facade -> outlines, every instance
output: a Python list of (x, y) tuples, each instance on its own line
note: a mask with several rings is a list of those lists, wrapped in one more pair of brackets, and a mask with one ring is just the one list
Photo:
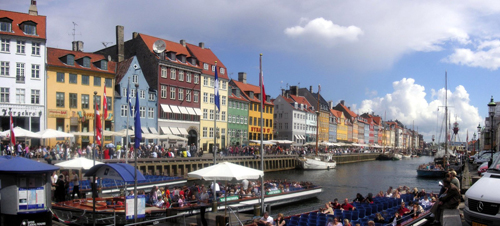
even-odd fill
[(329, 142), (337, 142), (337, 133), (339, 121), (340, 119), (337, 114), (332, 111), (336, 111), (337, 110), (330, 109), (329, 132)]
[[(200, 146), (206, 151), (211, 151), (214, 143), (214, 136), (217, 136), (217, 145), (220, 147), (225, 148), (228, 142), (227, 135), (228, 88), (228, 82), (227, 69), (223, 64), (209, 48), (205, 48), (204, 44), (200, 44), (199, 46), (184, 43), (191, 55), (195, 56), (201, 68), (200, 102), (200, 108), (202, 112), (202, 116), (200, 119), (200, 131), (201, 129)], [(215, 83), (215, 73), (217, 69), (219, 84), (219, 97), (220, 109), (216, 109), (215, 100)], [(214, 128), (214, 119), (215, 117), (217, 122), (216, 124), (217, 128)]]
[(348, 141), (347, 136), (348, 138), (348, 130), (345, 117), (344, 118), (343, 112), (332, 109), (330, 111), (338, 118), (337, 131), (337, 142), (344, 142), (344, 143)]
[[(127, 128), (127, 116), (129, 119), (128, 128), (131, 129), (134, 124), (134, 116), (130, 114), (129, 106), (127, 100), (127, 87), (129, 87), (131, 103), (133, 113), (136, 106), (136, 89), (135, 84), (138, 84), (139, 94), (139, 100), (141, 127), (141, 132), (148, 134), (158, 134), (157, 115), (157, 94), (156, 90), (150, 88), (145, 78), (138, 60), (135, 56), (118, 63), (114, 89), (116, 95), (114, 99), (114, 131), (120, 131)], [(154, 141), (145, 139), (144, 141), (148, 143)], [(121, 144), (126, 144), (125, 140), (121, 140)], [(117, 141), (118, 137), (114, 140)]]
[[(282, 140), (290, 140), (297, 144), (304, 144), (306, 141), (307, 126), (306, 122), (308, 115), (312, 112), (310, 104), (304, 97), (297, 96), (291, 95), (289, 91), (285, 91), (282, 95), (278, 96), (274, 102), (275, 108), (275, 139)], [(285, 129), (284, 125), (293, 125), (290, 130)]]
[[(332, 109), (342, 112), (349, 123), (350, 124), (347, 125), (352, 127), (348, 132), (348, 142), (357, 143), (358, 143), (359, 138), (358, 119), (358, 115), (352, 111), (351, 112), (350, 107), (346, 107), (344, 102), (342, 99), (339, 104), (338, 104)], [(364, 131), (364, 127), (363, 125), (363, 129)], [(363, 136), (364, 138), (364, 134), (363, 132)]]
[[(261, 114), (261, 95), (259, 86), (252, 85), (247, 83), (246, 74), (247, 73), (241, 72), (238, 75), (238, 81), (234, 80), (230, 81), (231, 86), (234, 86), (241, 90), (243, 95), (249, 102), (248, 135), (248, 140), (260, 140), (261, 134), (261, 120), (260, 122)], [(274, 131), (273, 127), (274, 104), (270, 102), (270, 98), (267, 96), (262, 115), (262, 128), (263, 140), (273, 140)], [(288, 125), (287, 129), (292, 129), (291, 125)]]
[[(73, 43), (73, 50), (66, 50), (47, 47), (47, 128), (67, 132), (88, 132), (92, 133), (94, 131), (95, 103), (99, 106), (99, 109), (102, 113), (103, 107), (104, 89), (106, 89), (108, 115), (101, 114), (104, 121), (103, 130), (113, 130), (113, 110), (114, 92), (113, 92), (116, 63), (108, 60), (104, 55), (82, 52), (83, 46), (83, 42), (77, 41)], [(90, 142), (93, 142), (93, 136), (77, 136), (75, 142), (84, 146)], [(105, 135), (103, 143), (112, 142), (112, 137)], [(94, 101), (94, 92), (97, 92), (97, 94)]]
[(32, 1), (28, 15), (23, 13), (0, 10), (0, 76), (1, 80), (0, 89), (0, 130), (6, 130), (10, 129), (9, 122), (9, 112), (12, 112), (14, 126), (18, 126), (31, 131), (37, 132), (46, 128), (46, 78), (46, 16), (38, 15), (35, 1)]
[[(319, 134), (318, 138), (319, 142), (328, 142), (329, 138), (329, 123), (330, 115), (328, 103), (324, 99), (319, 93), (312, 93), (312, 86), (309, 87), (309, 90), (305, 88), (299, 88), (292, 85), (290, 89), (293, 95), (304, 96), (310, 104), (318, 111), (319, 110), (319, 115), (317, 118), (318, 122), (318, 128)], [(296, 92), (298, 93), (294, 93), (294, 89)], [(319, 105), (319, 109), (318, 108)]]
[(366, 124), (365, 119), (359, 116), (355, 118), (358, 123), (358, 144), (365, 144), (368, 142), (365, 142), (365, 130)]
[(240, 90), (236, 87), (229, 85), (228, 104), (228, 140), (228, 145), (248, 145), (248, 122), (249, 100), (245, 99)]

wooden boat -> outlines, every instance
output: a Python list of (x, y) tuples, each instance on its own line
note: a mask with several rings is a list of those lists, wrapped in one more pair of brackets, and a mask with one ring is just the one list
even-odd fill
[(299, 168), (306, 170), (325, 170), (334, 169), (336, 166), (336, 161), (332, 159), (332, 155), (319, 155), (317, 156), (311, 156), (305, 157), (298, 160), (300, 161)]

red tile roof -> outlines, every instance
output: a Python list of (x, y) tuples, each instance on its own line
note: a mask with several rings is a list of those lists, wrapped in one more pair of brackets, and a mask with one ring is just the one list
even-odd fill
[(350, 116), (351, 117), (355, 118), (356, 116), (357, 118), (357, 114), (352, 111), (347, 107), (340, 103), (338, 105), (342, 107)]
[[(241, 92), (249, 101), (258, 103), (262, 102), (257, 98), (256, 99), (256, 95), (252, 98), (250, 98), (247, 94), (247, 92), (253, 91), (254, 93), (255, 94), (260, 94), (260, 87), (258, 86), (253, 85), (249, 84), (245, 84), (245, 83), (234, 80), (232, 80), (234, 83), (242, 92)], [(264, 103), (268, 105), (273, 105), (273, 103), (269, 102), (271, 100), (268, 100)]]
[[(0, 31), (0, 34), (5, 35), (11, 35), (25, 37), (33, 38), (46, 39), (46, 16), (42, 16), (40, 15), (36, 16), (25, 13), (15, 12), (3, 10), (0, 10), (0, 18), (8, 18), (12, 20), (12, 32), (6, 32)], [(36, 29), (37, 35), (28, 35), (23, 32), (20, 27), (21, 22), (22, 23), (26, 21), (31, 21), (37, 24)]]
[(290, 95), (290, 96), (293, 100), (299, 104), (304, 104), (306, 106), (306, 110), (305, 111), (313, 113), (315, 113), (315, 111), (310, 109), (310, 107), (313, 106), (309, 103), (311, 102), (308, 102), (306, 98), (302, 96)]
[(166, 44), (166, 52), (170, 52), (171, 51), (176, 52), (177, 55), (182, 54), (186, 55), (186, 57), (191, 57), (191, 55), (186, 47), (185, 48), (182, 44), (163, 39), (151, 36), (144, 34), (139, 34), (139, 35), (145, 43), (151, 52), (155, 52), (153, 50), (153, 45), (155, 41), (159, 40), (163, 40)]
[[(107, 58), (103, 55), (83, 52), (78, 51), (66, 50), (48, 47), (47, 50), (47, 64), (51, 66), (61, 67), (68, 68), (83, 70), (106, 73), (114, 74), (116, 69), (116, 62), (108, 61), (108, 70), (102, 70), (94, 65), (93, 63)], [(59, 58), (60, 58), (69, 54), (73, 54), (75, 59), (74, 65), (68, 65), (62, 62)], [(80, 65), (76, 62), (79, 58), (80, 59), (84, 57), (89, 57), (91, 63), (90, 68), (84, 67)]]
[(342, 115), (342, 112), (341, 111), (333, 110), (335, 109), (330, 109), (330, 112), (336, 117), (340, 119)]
[(234, 94), (231, 92), (230, 91), (229, 97), (227, 98), (232, 99), (245, 102), (250, 102), (246, 99), (245, 99), (243, 94), (240, 95), (240, 97), (238, 97)]
[[(207, 48), (202, 48), (196, 45), (191, 44), (187, 43), (186, 45), (189, 52), (197, 58), (200, 63), (198, 66), (202, 68), (202, 73), (204, 74), (211, 75), (215, 76), (214, 71), (212, 71), (211, 66), (214, 65), (217, 60), (217, 67), (219, 68), (223, 68), (225, 69), (225, 73), (223, 74), (218, 71), (218, 77), (221, 78), (228, 79), (227, 73), (227, 69), (224, 65), (217, 57), (212, 51), (211, 49)], [(209, 66), (209, 70), (205, 70), (203, 66), (203, 63), (207, 63)]]

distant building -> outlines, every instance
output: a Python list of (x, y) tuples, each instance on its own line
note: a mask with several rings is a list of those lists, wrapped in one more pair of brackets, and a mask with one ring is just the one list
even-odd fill
[(240, 89), (229, 84), (228, 103), (228, 145), (234, 146), (235, 145), (248, 145), (248, 133), (249, 101), (245, 98)]
[[(308, 134), (307, 130), (309, 126), (306, 121), (307, 121), (308, 117), (315, 116), (315, 111), (307, 100), (303, 97), (290, 94), (290, 90), (283, 90), (281, 95), (274, 100), (275, 108), (275, 125), (276, 135), (275, 139), (280, 140), (288, 140), (292, 141), (296, 144), (302, 145), (302, 144), (306, 143), (306, 137), (311, 137), (315, 136), (315, 130), (316, 126), (312, 126), (314, 134)], [(291, 127), (286, 130), (285, 127)]]

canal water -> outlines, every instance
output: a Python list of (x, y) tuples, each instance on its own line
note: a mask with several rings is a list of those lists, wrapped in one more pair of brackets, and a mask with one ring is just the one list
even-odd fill
[(335, 197), (342, 203), (345, 198), (354, 199), (357, 193), (361, 193), (365, 198), (368, 193), (375, 195), (381, 190), (385, 192), (389, 186), (396, 187), (406, 185), (412, 189), (416, 187), (420, 190), (422, 188), (429, 192), (433, 191), (438, 194), (440, 188), (438, 183), (441, 179), (426, 179), (417, 177), (416, 169), (419, 165), (433, 161), (433, 157), (426, 156), (416, 158), (406, 159), (395, 161), (370, 161), (357, 163), (337, 165), (336, 169), (325, 171), (311, 171), (295, 170), (271, 172), (265, 174), (265, 179), (287, 179), (287, 181), (308, 181), (323, 187), (323, 192), (314, 199), (281, 206), (271, 207), (272, 214), (276, 214), (280, 212), (289, 213), (299, 210), (316, 209), (323, 206), (327, 201), (332, 201)]

